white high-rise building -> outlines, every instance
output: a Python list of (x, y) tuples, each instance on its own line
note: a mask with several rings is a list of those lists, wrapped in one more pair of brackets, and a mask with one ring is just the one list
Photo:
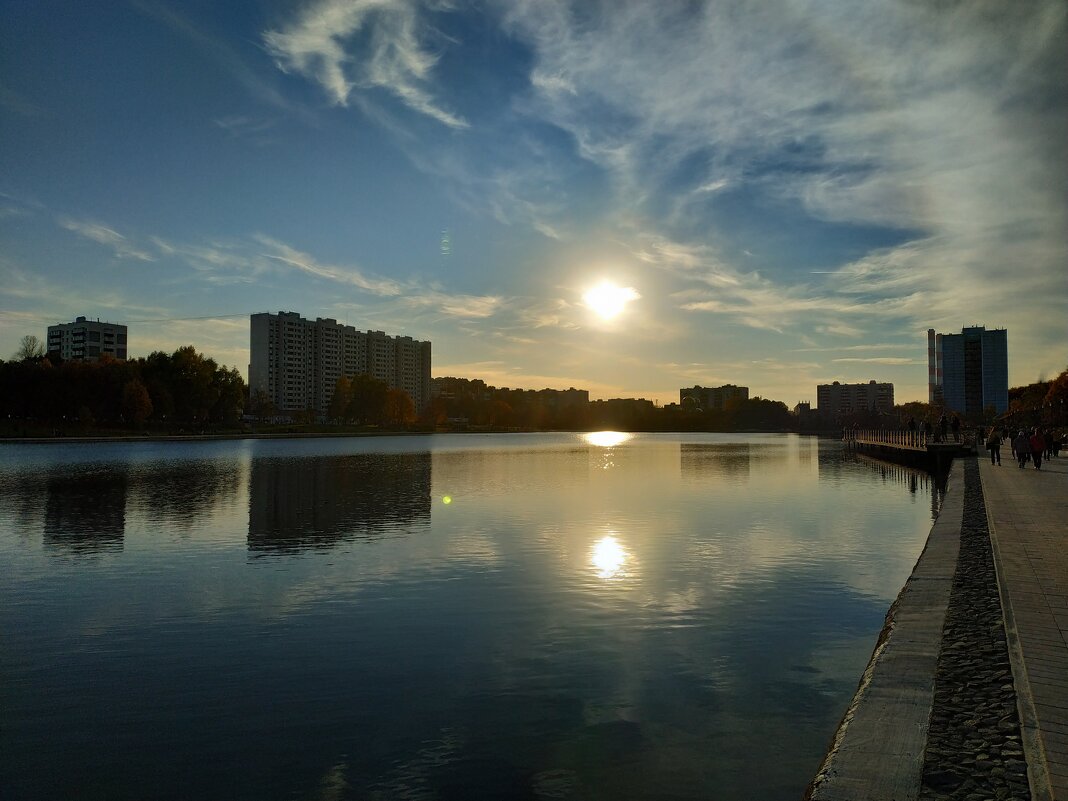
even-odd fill
[(380, 331), (361, 331), (328, 318), (304, 319), (296, 312), (252, 314), (250, 320), (250, 348), (249, 387), (252, 394), (264, 392), (280, 413), (292, 413), (311, 409), (323, 416), (327, 414), (338, 378), (367, 374), (409, 394), (418, 412), (425, 407), (430, 397), (431, 343), (404, 336), (392, 337)]

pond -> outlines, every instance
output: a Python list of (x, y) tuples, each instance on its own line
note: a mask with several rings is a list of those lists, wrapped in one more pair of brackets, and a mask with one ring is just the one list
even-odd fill
[(846, 454), (837, 441), (792, 435), (599, 434), (440, 435), (404, 437), (0, 446), (0, 709), (0, 784), (11, 799), (240, 799), (798, 799), (813, 775), (865, 667), (887, 611), (923, 548), (939, 498), (928, 475)]

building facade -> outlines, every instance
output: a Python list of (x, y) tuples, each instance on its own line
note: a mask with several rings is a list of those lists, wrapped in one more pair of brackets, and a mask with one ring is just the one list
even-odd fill
[(929, 400), (932, 404), (944, 404), (947, 409), (964, 414), (981, 414), (991, 408), (997, 413), (1002, 413), (1008, 409), (1007, 334), (1005, 329), (986, 330), (984, 326), (964, 327), (961, 334), (938, 334), (932, 329), (928, 329), (928, 348)]
[(431, 343), (404, 336), (391, 336), (379, 331), (361, 331), (330, 318), (305, 319), (296, 312), (252, 314), (250, 320), (250, 346), (249, 387), (252, 394), (263, 392), (281, 414), (313, 410), (321, 416), (327, 415), (338, 378), (367, 374), (409, 394), (418, 412), (424, 409), (430, 399)]
[[(680, 388), (680, 405), (687, 405), (694, 404), (702, 410), (724, 410), (730, 401), (737, 400), (746, 401), (749, 397), (749, 387), (737, 386), (728, 384), (718, 387), (709, 387), (695, 386), (691, 388)], [(686, 403), (689, 398), (689, 404)]]
[(127, 356), (128, 341), (127, 336), (127, 326), (114, 323), (88, 320), (83, 316), (78, 316), (74, 322), (51, 325), (47, 330), (47, 350), (50, 355), (57, 355), (63, 360), (95, 362), (105, 355), (118, 360), (125, 360)]
[(872, 380), (867, 383), (842, 384), (837, 381), (826, 385), (817, 385), (817, 410), (822, 418), (829, 419), (842, 415), (863, 411), (873, 411), (892, 412), (894, 405), (894, 391), (892, 383), (880, 383)]

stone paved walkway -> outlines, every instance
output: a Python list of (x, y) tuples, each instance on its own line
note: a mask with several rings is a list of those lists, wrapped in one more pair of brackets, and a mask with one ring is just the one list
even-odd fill
[(1068, 458), (1062, 450), (1062, 457), (1043, 462), (1040, 471), (1029, 465), (1022, 470), (1014, 463), (1007, 448), (1002, 449), (1003, 466), (993, 466), (980, 454), (981, 474), (1003, 605), (1033, 798), (1037, 801), (1068, 801)]

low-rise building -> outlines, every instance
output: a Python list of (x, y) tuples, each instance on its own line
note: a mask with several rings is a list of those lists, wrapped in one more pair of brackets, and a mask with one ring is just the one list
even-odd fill
[(126, 360), (128, 349), (127, 326), (115, 323), (88, 320), (85, 316), (78, 316), (74, 322), (57, 324), (47, 327), (47, 352), (64, 360), (95, 362), (105, 356), (120, 360)]
[(695, 406), (704, 410), (724, 410), (731, 401), (745, 401), (749, 399), (749, 387), (728, 384), (717, 387), (703, 387), (699, 385), (689, 388), (680, 388), (680, 405)]

